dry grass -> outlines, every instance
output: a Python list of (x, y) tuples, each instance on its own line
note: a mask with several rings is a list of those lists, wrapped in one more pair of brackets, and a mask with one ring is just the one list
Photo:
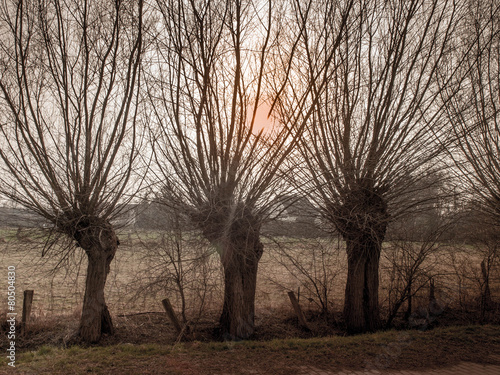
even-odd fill
[[(18, 356), (16, 374), (81, 374), (85, 373), (104, 374), (156, 374), (160, 373), (179, 374), (239, 374), (252, 373), (269, 374), (310, 373), (312, 369), (317, 370), (339, 371), (343, 369), (360, 370), (365, 369), (382, 371), (394, 369), (418, 369), (450, 365), (460, 361), (500, 364), (492, 355), (500, 353), (500, 326), (468, 326), (466, 327), (444, 328), (426, 332), (416, 331), (405, 332), (391, 331), (351, 337), (334, 337), (324, 338), (275, 340), (263, 342), (247, 341), (236, 343), (206, 343), (196, 342), (173, 345), (144, 344), (140, 345), (124, 344), (88, 348), (74, 347), (63, 349), (45, 346), (35, 351), (26, 352)], [(0, 368), (0, 374), (12, 373), (11, 369)]]
[[(284, 238), (276, 242), (266, 240), (265, 252), (259, 266), (258, 287), (256, 295), (256, 310), (257, 338), (263, 340), (275, 337), (309, 337), (298, 328), (286, 294), (288, 290), (300, 291), (300, 302), (314, 329), (312, 334), (325, 335), (341, 332), (342, 328), (340, 317), (342, 309), (346, 274), (345, 255), (341, 243), (324, 239), (307, 239), (301, 240)], [(77, 324), (84, 292), (85, 262), (80, 249), (65, 261), (57, 271), (53, 272), (58, 260), (53, 258), (41, 258), (42, 246), (36, 240), (18, 241), (15, 231), (0, 231), (0, 264), (16, 266), (17, 307), (20, 314), (22, 303), (22, 290), (35, 289), (30, 339), (20, 345), (31, 348), (44, 344), (64, 344)], [(164, 333), (157, 327), (168, 326), (160, 300), (168, 296), (176, 309), (180, 309), (180, 297), (171, 281), (168, 288), (145, 288), (146, 284), (155, 278), (157, 273), (169, 265), (168, 260), (160, 259), (152, 266), (155, 258), (148, 257), (148, 249), (161, 249), (162, 245), (156, 232), (142, 232), (139, 237), (133, 233), (124, 233), (120, 236), (122, 244), (112, 265), (106, 288), (106, 297), (118, 330), (117, 338), (106, 341), (112, 344), (123, 342), (145, 343), (150, 342), (166, 343), (175, 341), (175, 334), (167, 329)], [(445, 301), (450, 309), (437, 320), (438, 324), (477, 323), (479, 318), (474, 312), (478, 305), (480, 257), (465, 246), (447, 248), (429, 258), (430, 265), (436, 269), (437, 297)], [(222, 303), (222, 285), (221, 272), (217, 254), (211, 254), (204, 304), (200, 310), (199, 283), (186, 288), (187, 316), (197, 331), (201, 340), (208, 340), (214, 337), (213, 332)], [(329, 280), (329, 315), (320, 317), (317, 297), (309, 279), (278, 257), (279, 249), (289, 251), (300, 263), (308, 265), (311, 276), (321, 278), (321, 269), (325, 269), (333, 275)], [(388, 284), (391, 268), (383, 257), (381, 267), (381, 283), (380, 300), (383, 307), (387, 305)], [(320, 247), (336, 249), (335, 256), (327, 259), (333, 264), (316, 264), (311, 261), (310, 252)], [(498, 301), (500, 296), (500, 279), (497, 268), (491, 278), (493, 299)], [(421, 289), (415, 300), (415, 308), (428, 302), (428, 287)], [(465, 275), (459, 274), (460, 264), (468, 267)], [(0, 283), (0, 294), (5, 295), (7, 284)], [(199, 274), (188, 274), (186, 278), (199, 279)], [(498, 314), (492, 312), (490, 321), (498, 320)]]

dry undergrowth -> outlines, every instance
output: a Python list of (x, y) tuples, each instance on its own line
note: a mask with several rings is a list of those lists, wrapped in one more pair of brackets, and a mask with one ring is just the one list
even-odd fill
[[(213, 342), (204, 343), (199, 341), (169, 345), (127, 343), (87, 348), (75, 346), (66, 349), (44, 346), (35, 351), (24, 352), (19, 355), (16, 374), (82, 374), (86, 373), (127, 375), (132, 374), (243, 374), (247, 373), (283, 375), (293, 373), (301, 374), (312, 373), (311, 368), (318, 371), (363, 370), (376, 370), (383, 373), (387, 370), (402, 369), (419, 369), (446, 366), (462, 361), (468, 361), (500, 365), (500, 326), (466, 326), (442, 328), (426, 331), (391, 331), (347, 337), (334, 336), (322, 338), (273, 340), (269, 341)], [(0, 368), (0, 374), (8, 374), (11, 369)]]

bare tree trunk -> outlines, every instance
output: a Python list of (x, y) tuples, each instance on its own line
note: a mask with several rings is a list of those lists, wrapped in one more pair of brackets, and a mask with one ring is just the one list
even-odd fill
[(106, 304), (104, 294), (105, 283), (110, 270), (110, 264), (114, 257), (117, 249), (118, 241), (113, 229), (108, 224), (108, 228), (97, 231), (78, 241), (86, 251), (88, 259), (88, 263), (86, 279), (86, 286), (80, 324), (78, 334), (84, 342), (95, 343), (99, 341), (103, 333), (108, 334), (114, 334), (114, 328), (111, 317)]
[(229, 339), (248, 339), (254, 332), (255, 296), (256, 288), (258, 264), (263, 252), (263, 246), (261, 242), (257, 241), (250, 246), (243, 242), (232, 244), (231, 249), (227, 249), (228, 254), (223, 258), (224, 276), (224, 299), (223, 310), (220, 319), (221, 328), (224, 336)]
[(381, 245), (379, 241), (371, 238), (366, 238), (362, 241), (352, 238), (346, 240), (348, 260), (348, 272), (345, 293), (344, 316), (348, 332), (351, 333), (359, 333), (369, 331), (374, 331), (380, 327), (379, 307), (378, 300), (379, 277), (378, 273)]
[(380, 328), (381, 323), (380, 322), (379, 299), (378, 290), (379, 292), (379, 265), (381, 249), (381, 242), (374, 240), (369, 245), (369, 249), (367, 259), (365, 266), (365, 290), (364, 297), (365, 329), (368, 331), (374, 331)]
[(358, 333), (377, 330), (380, 326), (380, 320), (378, 296), (379, 282), (379, 266), (382, 243), (386, 232), (388, 218), (386, 201), (373, 189), (360, 186), (346, 195), (343, 205), (337, 206), (332, 217), (333, 221), (345, 239), (348, 259), (348, 273), (345, 294), (344, 317), (348, 333)]
[(364, 312), (364, 298), (365, 276), (365, 265), (366, 261), (364, 258), (355, 255), (355, 246), (353, 242), (347, 240), (348, 272), (345, 292), (344, 313), (344, 318), (347, 328), (350, 333), (354, 333), (363, 332), (365, 327)]
[(258, 265), (263, 252), (263, 245), (260, 240), (261, 221), (259, 216), (254, 214), (251, 209), (242, 204), (233, 206), (229, 203), (223, 201), (216, 206), (203, 210), (201, 215), (192, 218), (201, 227), (204, 235), (219, 251), (224, 272), (224, 300), (222, 313), (219, 320), (222, 335), (226, 339), (233, 340), (248, 339), (254, 332), (255, 299)]

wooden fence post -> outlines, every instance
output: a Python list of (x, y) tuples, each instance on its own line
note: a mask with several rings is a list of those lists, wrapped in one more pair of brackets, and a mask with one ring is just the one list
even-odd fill
[(22, 315), (21, 330), (21, 335), (23, 335), (26, 331), (27, 324), (30, 318), (31, 311), (34, 292), (33, 290), (25, 290), (24, 292), (23, 307)]
[(182, 326), (176, 315), (168, 298), (166, 298), (162, 300), (162, 302), (163, 306), (169, 318), (173, 324), (178, 334), (180, 334), (182, 330)]
[(434, 303), (436, 302), (435, 293), (435, 286), (434, 279), (432, 278), (430, 278), (429, 283), (430, 281), (429, 296), (429, 303)]
[(301, 326), (309, 331), (311, 330), (307, 323), (307, 322), (298, 302), (293, 291), (289, 291), (288, 294), (289, 298), (297, 316), (299, 321), (299, 323)]
[(489, 273), (486, 267), (485, 261), (482, 259), (481, 265), (482, 279), (481, 298), (480, 303), (481, 317), (481, 321), (483, 321), (486, 315), (486, 311), (490, 310), (492, 304), (491, 293), (489, 283)]
[(168, 298), (165, 298), (162, 302), (164, 308), (169, 318), (173, 324), (178, 334), (178, 341), (185, 337), (189, 340), (194, 338), (194, 334), (191, 333), (191, 330), (188, 324), (184, 324), (184, 328), (181, 323), (178, 319)]

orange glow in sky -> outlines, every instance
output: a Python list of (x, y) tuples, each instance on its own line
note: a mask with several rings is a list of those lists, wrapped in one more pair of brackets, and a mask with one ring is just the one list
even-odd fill
[[(258, 108), (256, 114), (253, 130), (253, 134), (258, 134), (262, 128), (266, 132), (271, 131), (275, 120), (274, 120), (272, 116), (268, 117), (270, 106), (266, 103), (261, 103)], [(253, 107), (249, 110), (248, 119), (248, 123), (252, 122), (251, 121), (253, 111)]]

